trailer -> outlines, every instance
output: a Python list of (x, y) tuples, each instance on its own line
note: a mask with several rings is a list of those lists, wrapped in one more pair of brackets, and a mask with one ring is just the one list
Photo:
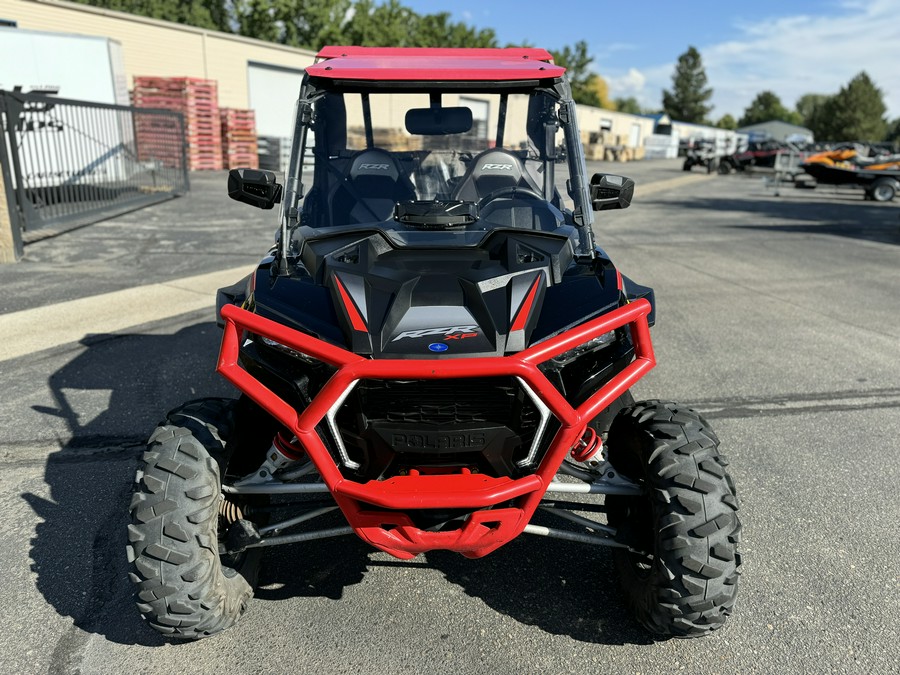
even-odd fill
[(853, 143), (810, 156), (801, 167), (811, 176), (817, 184), (824, 184), (864, 189), (866, 199), (881, 202), (891, 202), (900, 190), (900, 155), (890, 155), (884, 154), (869, 146)]

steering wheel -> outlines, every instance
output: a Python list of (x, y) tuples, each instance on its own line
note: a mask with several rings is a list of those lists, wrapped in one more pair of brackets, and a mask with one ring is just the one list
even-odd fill
[(512, 186), (508, 186), (494, 191), (479, 200), (478, 205), (479, 211), (492, 201), (508, 194), (514, 194), (540, 200), (545, 201), (545, 197), (529, 187)]

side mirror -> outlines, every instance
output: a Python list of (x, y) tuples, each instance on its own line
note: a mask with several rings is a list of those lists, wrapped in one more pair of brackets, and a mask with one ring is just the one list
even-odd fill
[(617, 175), (597, 173), (592, 176), (590, 183), (590, 192), (593, 211), (629, 208), (632, 199), (635, 187), (633, 179)]
[(262, 209), (272, 209), (276, 203), (280, 203), (282, 198), (282, 185), (277, 183), (275, 173), (270, 171), (265, 171), (246, 168), (238, 168), (229, 171), (227, 188), (229, 197), (237, 201), (249, 204)]

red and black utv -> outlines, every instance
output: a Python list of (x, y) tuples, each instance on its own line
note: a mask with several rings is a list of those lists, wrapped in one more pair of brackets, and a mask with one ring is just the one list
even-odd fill
[(522, 534), (610, 547), (628, 601), (640, 623), (659, 636), (698, 636), (720, 627), (733, 607), (740, 568), (738, 502), (713, 430), (698, 413), (675, 403), (633, 400), (629, 389), (655, 365), (649, 330), (654, 320), (654, 293), (623, 275), (593, 240), (593, 212), (628, 207), (635, 186), (631, 179), (602, 173), (588, 178), (571, 91), (562, 69), (541, 49), (390, 49), (327, 46), (307, 72), (300, 91), (289, 167), (281, 184), (270, 171), (232, 170), (227, 184), (230, 197), (267, 210), (280, 203), (280, 234), (250, 277), (219, 293), (218, 312), (224, 332), (217, 370), (243, 393), (237, 400), (203, 399), (176, 407), (152, 435), (139, 470), (131, 508), (128, 551), (139, 610), (155, 629), (176, 638), (200, 638), (237, 622), (252, 595), (261, 554), (266, 547), (354, 534), (375, 548), (404, 560), (437, 548), (482, 557)]

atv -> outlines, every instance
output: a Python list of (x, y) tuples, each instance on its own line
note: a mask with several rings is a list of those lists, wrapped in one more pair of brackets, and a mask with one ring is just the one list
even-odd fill
[(707, 139), (702, 139), (695, 142), (688, 148), (682, 168), (686, 172), (691, 171), (693, 167), (698, 166), (705, 168), (708, 174), (717, 171), (718, 164), (715, 141)]
[(610, 548), (627, 602), (639, 622), (657, 636), (700, 637), (722, 626), (734, 605), (740, 565), (738, 503), (715, 432), (701, 415), (675, 402), (634, 401), (629, 389), (656, 365), (649, 332), (655, 316), (653, 291), (624, 276), (593, 240), (593, 212), (629, 207), (635, 183), (626, 177), (597, 173), (588, 180), (570, 85), (547, 51), (536, 49), (405, 49), (326, 47), (306, 73), (300, 91), (289, 167), (281, 184), (272, 172), (237, 168), (228, 174), (229, 197), (266, 210), (281, 204), (277, 240), (248, 278), (218, 293), (218, 315), (223, 335), (217, 370), (241, 391), (240, 398), (194, 400), (173, 410), (150, 437), (131, 502), (128, 552), (139, 611), (154, 629), (174, 638), (200, 638), (230, 627), (248, 607), (264, 548), (354, 534), (375, 548), (404, 560), (440, 548), (478, 559), (523, 534)]

